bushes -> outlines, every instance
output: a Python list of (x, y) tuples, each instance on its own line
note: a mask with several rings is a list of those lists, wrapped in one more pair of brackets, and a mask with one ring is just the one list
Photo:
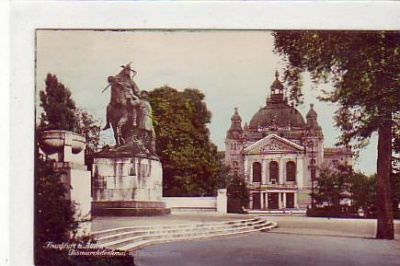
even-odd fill
[[(60, 181), (60, 173), (55, 171), (52, 166), (53, 161), (46, 159), (36, 151), (35, 182), (35, 188), (34, 245), (34, 253), (35, 265), (76, 266), (107, 265), (126, 265), (133, 266), (133, 256), (124, 251), (119, 252), (110, 250), (104, 250), (97, 247), (89, 248), (87, 244), (92, 242), (90, 238), (84, 239), (71, 238), (71, 233), (75, 234), (78, 224), (74, 219), (75, 210), (74, 205), (66, 196), (67, 188)], [(61, 245), (68, 245), (69, 248), (62, 247), (57, 249)], [(76, 253), (83, 250), (85, 254)], [(87, 253), (92, 251), (91, 255)]]
[(306, 214), (306, 215), (312, 217), (343, 217), (343, 215), (341, 211), (341, 209), (335, 208), (331, 206), (324, 206), (326, 207), (322, 207), (308, 208)]
[(227, 192), (228, 202), (227, 209), (228, 213), (243, 213), (245, 212), (243, 208), (243, 207), (247, 207), (249, 203), (249, 193), (245, 183), (244, 179), (239, 176), (235, 175), (231, 177), (227, 187)]
[(342, 205), (338, 208), (334, 206), (329, 206), (309, 208), (307, 210), (306, 215), (310, 217), (322, 217), (343, 218), (376, 218), (376, 211), (374, 207), (368, 208), (365, 210), (361, 211), (361, 209), (358, 209), (351, 206), (346, 205)]

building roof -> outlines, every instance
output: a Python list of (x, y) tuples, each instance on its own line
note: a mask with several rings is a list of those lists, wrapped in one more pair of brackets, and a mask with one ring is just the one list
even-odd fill
[(270, 98), (267, 99), (266, 106), (260, 108), (258, 112), (254, 114), (249, 124), (249, 128), (254, 130), (255, 129), (273, 127), (299, 127), (303, 128), (305, 125), (305, 121), (303, 117), (293, 105), (291, 106), (287, 104), (287, 101), (284, 97), (284, 88), (282, 84), (278, 78), (279, 76), (277, 72), (275, 73), (276, 78), (270, 87), (271, 91)]
[(249, 127), (251, 129), (264, 128), (272, 126), (285, 127), (289, 126), (294, 127), (305, 127), (305, 122), (303, 116), (299, 113), (297, 109), (283, 102), (279, 103), (269, 103), (264, 107), (260, 109), (257, 113), (253, 115), (252, 119), (250, 120)]
[(304, 147), (286, 139), (278, 136), (279, 135), (274, 134), (270, 134), (254, 143), (244, 149), (244, 152), (247, 154), (251, 153), (255, 151), (258, 152), (261, 150), (272, 152), (284, 151), (285, 153), (289, 153), (290, 151), (295, 152), (300, 152), (304, 151)]

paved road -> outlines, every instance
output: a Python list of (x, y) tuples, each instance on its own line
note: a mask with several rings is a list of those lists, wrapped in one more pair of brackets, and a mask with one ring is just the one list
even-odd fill
[[(377, 221), (374, 219), (357, 219), (317, 218), (302, 216), (277, 215), (273, 216), (264, 216), (266, 219), (278, 222), (279, 228), (273, 230), (274, 233), (284, 233), (299, 234), (316, 235), (335, 236), (352, 237), (375, 238)], [(400, 241), (400, 220), (395, 220), (395, 238)]]
[[(340, 266), (355, 265), (400, 265), (400, 241), (377, 240), (373, 239), (376, 220), (356, 220), (328, 219), (291, 216), (270, 216), (269, 219), (278, 221), (280, 227), (267, 233), (257, 233), (214, 239), (175, 242), (148, 246), (135, 252), (135, 263), (139, 266), (151, 266), (186, 265), (190, 266), (205, 265), (209, 266), (216, 265), (225, 265), (230, 266), (241, 265), (336, 265)], [(400, 224), (397, 220), (396, 225), (397, 234), (400, 230)]]

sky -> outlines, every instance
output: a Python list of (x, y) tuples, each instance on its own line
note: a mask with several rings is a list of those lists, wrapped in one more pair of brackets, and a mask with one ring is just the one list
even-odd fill
[[(55, 74), (61, 82), (69, 88), (78, 107), (86, 109), (104, 126), (106, 107), (110, 99), (110, 89), (102, 93), (107, 84), (107, 77), (116, 74), (121, 70), (120, 66), (132, 62), (132, 67), (138, 72), (134, 79), (141, 90), (150, 90), (166, 85), (181, 90), (188, 88), (197, 88), (205, 94), (205, 101), (212, 114), (212, 119), (209, 125), (211, 141), (217, 145), (219, 150), (224, 150), (224, 139), (230, 124), (230, 118), (237, 106), (244, 123), (249, 121), (259, 108), (265, 105), (265, 100), (269, 93), (269, 88), (275, 78), (275, 71), (282, 72), (283, 67), (282, 58), (273, 53), (273, 38), (270, 31), (240, 30), (132, 30), (123, 31), (81, 30), (38, 30), (36, 37), (36, 92), (44, 89), (44, 81), (47, 73)], [(333, 114), (336, 108), (333, 104), (320, 102), (316, 99), (321, 88), (330, 90), (329, 84), (317, 86), (311, 83), (305, 74), (304, 97), (304, 104), (297, 107), (304, 118), (313, 102), (318, 115), (318, 120), (323, 130), (325, 147), (332, 147), (341, 133), (334, 127)], [(368, 174), (376, 172), (376, 136), (368, 147), (361, 152), (354, 168)], [(101, 140), (103, 144), (112, 144), (112, 130), (101, 132)]]

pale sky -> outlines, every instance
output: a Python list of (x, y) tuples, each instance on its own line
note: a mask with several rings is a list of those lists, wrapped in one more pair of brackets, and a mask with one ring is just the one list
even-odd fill
[[(36, 86), (37, 90), (44, 90), (44, 81), (48, 72), (55, 74), (63, 84), (69, 88), (78, 107), (85, 108), (104, 124), (106, 107), (110, 97), (110, 91), (100, 93), (107, 84), (107, 77), (119, 73), (121, 65), (131, 62), (133, 67), (138, 73), (134, 79), (141, 90), (150, 90), (166, 85), (181, 90), (188, 88), (197, 88), (205, 94), (208, 108), (212, 113), (212, 120), (209, 126), (212, 141), (217, 145), (219, 150), (224, 150), (224, 140), (234, 108), (238, 106), (243, 122), (248, 122), (261, 106), (265, 106), (265, 100), (269, 93), (269, 88), (274, 80), (275, 69), (281, 72), (283, 66), (279, 57), (273, 53), (273, 38), (270, 31), (224, 31), (220, 30), (186, 31), (104, 31), (82, 30), (42, 30), (37, 32), (37, 53)], [(325, 138), (325, 147), (333, 146), (340, 132), (333, 127), (333, 114), (335, 107), (331, 104), (319, 102), (316, 98), (320, 88), (330, 89), (327, 84), (313, 89), (306, 77), (304, 91), (304, 104), (297, 108), (305, 116), (309, 109), (309, 104), (314, 103)], [(370, 146), (361, 153), (359, 160), (355, 164), (357, 169), (369, 174), (376, 171), (376, 137)], [(101, 133), (102, 140), (106, 143), (112, 141), (112, 130)]]

